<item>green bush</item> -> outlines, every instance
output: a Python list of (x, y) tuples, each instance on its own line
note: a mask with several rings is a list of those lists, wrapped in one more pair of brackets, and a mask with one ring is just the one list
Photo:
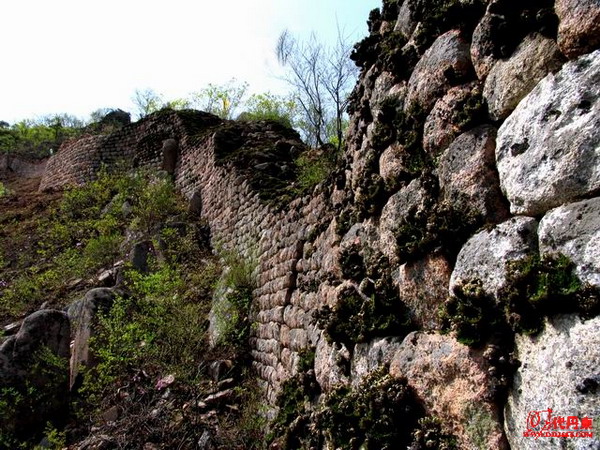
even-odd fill
[(63, 406), (64, 398), (57, 398), (56, 393), (61, 391), (66, 393), (68, 388), (68, 360), (55, 355), (48, 347), (43, 346), (33, 352), (25, 364), (24, 373), (26, 374), (10, 385), (6, 385), (0, 388), (0, 448), (32, 448), (35, 441), (40, 439), (42, 430), (34, 428), (35, 422), (31, 423), (33, 415), (50, 415), (52, 421), (51, 426), (64, 426), (64, 413)]
[(332, 150), (333, 153), (324, 152), (312, 155), (304, 154), (297, 158), (295, 162), (298, 169), (298, 181), (299, 185), (302, 190), (309, 190), (325, 180), (330, 173), (335, 169), (337, 154)]
[(0, 197), (8, 196), (10, 192), (6, 186), (1, 182), (0, 183)]
[(217, 296), (213, 309), (215, 316), (219, 344), (237, 351), (242, 351), (247, 348), (251, 325), (249, 317), (252, 300), (252, 294), (255, 284), (253, 273), (256, 263), (244, 258), (234, 252), (221, 252), (226, 268), (221, 279), (217, 292), (223, 293)]

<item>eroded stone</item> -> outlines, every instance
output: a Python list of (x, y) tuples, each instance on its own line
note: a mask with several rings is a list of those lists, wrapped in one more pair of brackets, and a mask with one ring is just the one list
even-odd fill
[(566, 205), (550, 210), (541, 220), (539, 230), (539, 244), (541, 256), (549, 255), (553, 256), (562, 255), (567, 256), (575, 265), (576, 273), (583, 282), (600, 288), (600, 197)]
[(552, 416), (572, 416), (593, 418), (594, 423), (600, 415), (600, 390), (585, 390), (585, 381), (597, 377), (600, 364), (600, 316), (584, 322), (575, 315), (564, 315), (547, 322), (544, 331), (536, 337), (516, 335), (517, 357), (522, 363), (515, 376), (505, 409), (505, 430), (512, 448), (527, 450), (539, 450), (571, 448), (579, 450), (592, 450), (600, 447), (600, 441), (596, 434), (593, 439), (586, 438), (574, 439), (543, 437), (537, 439), (522, 436), (527, 429), (528, 419), (532, 413), (541, 412), (543, 421), (547, 418), (544, 410), (552, 409)]
[(507, 443), (501, 426), (501, 416), (497, 407), (489, 400), (495, 386), (488, 372), (489, 368), (484, 358), (450, 336), (414, 332), (406, 336), (401, 346), (394, 356), (390, 368), (390, 374), (395, 377), (406, 377), (409, 385), (423, 401), (428, 412), (438, 416), (443, 427), (459, 438), (459, 448), (472, 449), (507, 449)]
[(510, 262), (520, 260), (537, 252), (537, 222), (534, 218), (526, 217), (514, 217), (500, 224), (490, 231), (484, 230), (476, 234), (467, 241), (460, 251), (450, 281), (450, 295), (462, 285), (467, 283), (478, 282), (485, 293), (496, 297), (500, 290), (507, 286), (508, 266)]
[(600, 189), (600, 84), (600, 50), (567, 64), (555, 75), (550, 74), (523, 100), (498, 131), (496, 157), (501, 186), (511, 204), (511, 212), (515, 214), (538, 215), (564, 203), (575, 201)]
[(545, 37), (535, 32), (527, 36), (508, 59), (496, 62), (489, 72), (484, 86), (483, 95), (487, 102), (490, 116), (495, 120), (500, 120), (506, 118), (526, 95), (534, 88), (539, 81), (549, 73), (559, 70), (563, 62), (563, 58), (554, 40)]

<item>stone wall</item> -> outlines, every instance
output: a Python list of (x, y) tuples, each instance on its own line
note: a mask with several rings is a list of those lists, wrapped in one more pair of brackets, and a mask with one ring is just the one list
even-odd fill
[[(600, 55), (597, 25), (600, 21), (600, 9), (594, 1), (545, 1), (515, 7), (499, 1), (385, 1), (382, 9), (369, 17), (370, 35), (356, 47), (353, 57), (362, 70), (352, 98), (344, 168), (309, 196), (295, 199), (279, 209), (264, 201), (248, 173), (219, 155), (230, 150), (218, 133), (231, 124), (203, 114), (165, 112), (133, 124), (112, 135), (88, 137), (67, 144), (49, 161), (41, 189), (86, 181), (103, 163), (111, 164), (121, 157), (138, 165), (160, 167), (162, 140), (175, 137), (180, 145), (174, 180), (186, 197), (202, 202), (202, 216), (209, 222), (214, 246), (236, 251), (258, 262), (251, 343), (253, 363), (273, 404), (283, 382), (295, 373), (301, 349), (312, 348), (316, 351), (314, 371), (323, 393), (339, 383), (356, 383), (381, 364), (389, 364), (392, 376), (405, 377), (429, 414), (439, 418), (445, 430), (457, 436), (461, 448), (561, 448), (565, 439), (523, 440), (528, 411), (555, 408), (556, 415), (600, 416), (598, 390), (584, 387), (597, 381), (598, 352), (576, 350), (598, 340), (596, 309), (579, 310), (574, 296), (559, 297), (568, 303), (552, 311), (567, 313), (560, 317), (526, 301), (507, 303), (519, 263), (565, 257), (586, 290), (600, 287), (599, 223), (600, 161), (599, 108)], [(245, 140), (261, 134), (272, 149), (290, 137), (266, 126), (241, 128)], [(573, 349), (560, 360), (536, 360), (536, 355), (556, 346)], [(563, 389), (549, 396), (541, 378), (557, 387), (563, 381)], [(575, 442), (576, 448), (593, 448), (597, 440)]]

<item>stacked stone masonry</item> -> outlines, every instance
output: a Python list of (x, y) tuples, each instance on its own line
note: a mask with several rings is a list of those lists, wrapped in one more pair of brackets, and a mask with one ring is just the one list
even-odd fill
[[(234, 250), (258, 261), (251, 342), (253, 365), (264, 385), (269, 403), (273, 404), (283, 382), (295, 373), (301, 349), (316, 348), (315, 374), (325, 393), (337, 383), (354, 383), (382, 363), (391, 364), (391, 375), (406, 378), (429, 412), (438, 416), (446, 429), (457, 436), (460, 448), (563, 448), (564, 441), (523, 440), (523, 415), (530, 409), (552, 406), (532, 368), (542, 363), (527, 362), (518, 369), (507, 400), (495, 401), (497, 364), (494, 347), (473, 350), (458, 342), (454, 334), (442, 335), (438, 311), (461, 286), (475, 282), (494, 301), (509, 281), (509, 264), (536, 255), (568, 256), (582, 282), (600, 286), (600, 134), (600, 55), (598, 33), (600, 6), (593, 1), (556, 0), (508, 11), (502, 1), (448, 2), (449, 7), (466, 8), (455, 22), (435, 22), (435, 14), (428, 15), (427, 1), (385, 1), (388, 16), (370, 15), (370, 38), (358, 47), (354, 56), (362, 71), (352, 97), (343, 181), (319, 186), (312, 195), (293, 200), (281, 210), (268, 206), (251, 186), (248, 175), (216, 157), (215, 131), (226, 123), (212, 116), (161, 112), (110, 135), (87, 137), (65, 144), (48, 163), (41, 190), (89, 180), (103, 164), (115, 164), (121, 157), (140, 166), (161, 167), (161, 141), (174, 137), (180, 145), (174, 180), (187, 198), (201, 197), (203, 217), (209, 222), (215, 247)], [(351, 280), (340, 263), (340, 248), (356, 248), (369, 273), (389, 272), (397, 297), (395, 302), (408, 308), (417, 330), (407, 336), (376, 336), (351, 348), (328, 338), (315, 317), (325, 305), (335, 309), (346, 286), (368, 297), (369, 275), (362, 280)], [(575, 385), (597, 375), (598, 352), (572, 352), (570, 366), (559, 361), (540, 368), (555, 380), (569, 380), (556, 405), (585, 405), (561, 413), (600, 417), (600, 393), (580, 394)], [(598, 331), (571, 314), (554, 324), (550, 318), (539, 337), (516, 336), (515, 356), (529, 362), (537, 352), (554, 345), (586, 346), (582, 339), (598, 340)], [(573, 441), (574, 448), (598, 448), (598, 439)], [(509, 36), (501, 33), (498, 23), (515, 29)], [(279, 139), (271, 134), (272, 146)], [(398, 12), (390, 20), (389, 10)]]

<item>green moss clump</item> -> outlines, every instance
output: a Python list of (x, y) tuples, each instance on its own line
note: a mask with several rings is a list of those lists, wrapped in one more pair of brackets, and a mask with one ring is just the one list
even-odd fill
[(318, 319), (332, 341), (344, 343), (348, 349), (353, 349), (354, 344), (367, 341), (374, 337), (381, 336), (403, 336), (413, 329), (406, 306), (399, 299), (390, 282), (381, 281), (374, 284), (374, 293), (369, 296), (359, 294), (354, 287), (349, 287), (339, 294), (339, 304), (333, 310), (328, 307), (323, 308), (318, 315)]
[(440, 450), (457, 450), (458, 446), (456, 438), (442, 430), (441, 421), (435, 417), (429, 416), (419, 419), (418, 423), (418, 427), (413, 434), (413, 440), (411, 444), (408, 448), (410, 450), (429, 450), (433, 449)]
[(336, 234), (341, 237), (345, 235), (350, 229), (352, 225), (358, 221), (358, 217), (352, 207), (348, 206), (341, 210), (337, 218), (336, 223)]
[(363, 259), (360, 253), (360, 249), (358, 245), (354, 244), (340, 250), (339, 261), (344, 278), (359, 281), (365, 276), (365, 267)]
[(284, 382), (280, 393), (277, 399), (276, 404), (279, 409), (276, 417), (271, 426), (271, 431), (266, 440), (271, 442), (277, 439), (284, 450), (302, 448), (302, 441), (310, 441), (314, 438), (308, 430), (310, 422), (310, 410), (312, 405), (321, 392), (315, 377), (314, 368), (315, 350), (310, 347), (299, 352), (298, 373)]
[(429, 195), (422, 210), (409, 215), (406, 219), (398, 222), (393, 231), (397, 243), (398, 255), (401, 261), (411, 261), (438, 247), (453, 261), (463, 244), (467, 241), (474, 231), (484, 224), (484, 220), (480, 215), (465, 208), (459, 208), (454, 205), (450, 205), (444, 202), (434, 202), (439, 195), (439, 186), (436, 178), (428, 174), (421, 178), (423, 185), (427, 190)]
[(443, 331), (454, 331), (459, 342), (469, 346), (477, 347), (488, 341), (494, 334), (499, 335), (506, 328), (503, 315), (494, 298), (484, 292), (480, 282), (474, 282), (457, 287), (453, 294), (445, 303), (441, 315)]
[(513, 332), (533, 335), (542, 332), (545, 318), (564, 313), (578, 313), (585, 318), (593, 317), (600, 314), (600, 294), (596, 288), (582, 284), (574, 272), (574, 264), (565, 256), (541, 258), (535, 255), (508, 264), (507, 286), (500, 291), (497, 299), (483, 292), (480, 282), (474, 282), (458, 287), (447, 301), (441, 313), (443, 326), (446, 331), (455, 331), (460, 342), (472, 346), (477, 346), (490, 341), (493, 337), (508, 336)]
[(278, 401), (280, 410), (269, 438), (269, 443), (276, 439), (281, 449), (316, 448), (323, 448), (327, 445), (350, 450), (371, 449), (381, 450), (385, 449), (406, 448), (413, 450), (422, 450), (436, 448), (442, 450), (453, 450), (457, 448), (455, 438), (441, 430), (440, 421), (435, 417), (424, 417), (424, 411), (419, 401), (404, 379), (397, 379), (390, 376), (385, 366), (367, 375), (359, 385), (353, 388), (347, 385), (341, 385), (333, 389), (318, 406), (313, 402), (315, 393), (311, 384), (306, 384), (306, 380), (312, 380), (312, 373), (301, 371), (293, 378), (285, 382)]
[(371, 373), (354, 391), (347, 386), (342, 386), (334, 390), (326, 399), (318, 418), (319, 429), (326, 434), (335, 448), (340, 448), (356, 450), (360, 448), (371, 449), (382, 449), (405, 448), (412, 441), (412, 434), (424, 412), (404, 379), (394, 379), (383, 369)]
[(459, 129), (464, 131), (475, 127), (484, 123), (487, 118), (487, 106), (484, 98), (483, 98), (481, 89), (476, 89), (473, 93), (457, 104), (456, 111), (457, 111), (455, 119), (456, 120), (456, 124)]
[(600, 306), (598, 291), (590, 286), (584, 286), (574, 272), (574, 264), (565, 256), (541, 258), (536, 255), (509, 264), (509, 280), (508, 287), (500, 292), (499, 297), (505, 309), (508, 321), (516, 332), (528, 334), (535, 334), (543, 330), (543, 318), (557, 314), (577, 312), (587, 317), (598, 314)]

